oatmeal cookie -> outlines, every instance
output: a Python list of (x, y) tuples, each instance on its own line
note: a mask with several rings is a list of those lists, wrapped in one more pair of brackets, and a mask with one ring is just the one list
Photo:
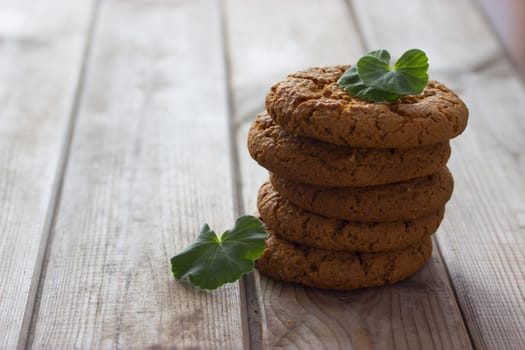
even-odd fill
[(410, 220), (431, 214), (444, 206), (451, 196), (453, 189), (453, 178), (446, 166), (433, 174), (402, 182), (375, 186), (357, 187), (325, 187), (298, 183), (271, 173), (271, 182), (276, 191), (286, 199), (303, 209), (328, 217), (352, 221), (380, 222), (391, 221)]
[(349, 66), (331, 66), (329, 67), (315, 67), (289, 75), (286, 79), (275, 84), (268, 93), (266, 99), (266, 108), (275, 122), (291, 133), (320, 140), (334, 144), (365, 148), (399, 148), (423, 146), (444, 142), (459, 135), (467, 126), (468, 110), (465, 104), (455, 93), (439, 82), (431, 80), (420, 95), (402, 97), (397, 103), (373, 103), (347, 94), (336, 82)]
[(303, 210), (283, 198), (278, 192), (274, 191), (270, 183), (265, 183), (260, 189), (257, 203), (260, 217), (267, 227), (287, 240), (307, 246), (323, 249), (337, 251), (377, 252), (401, 249), (414, 244), (431, 235), (437, 230), (444, 215), (444, 207), (440, 208), (426, 216), (411, 220), (388, 222), (358, 222), (332, 219)]
[(426, 237), (422, 241), (403, 249), (399, 250), (381, 253), (363, 253), (337, 252), (306, 247), (289, 242), (270, 232), (270, 236), (267, 240), (267, 247), (256, 264), (257, 269), (263, 274), (275, 279), (323, 289), (338, 290), (349, 290), (366, 287), (388, 285), (404, 279), (414, 274), (424, 266), (431, 256), (432, 250), (432, 242), (430, 237)]
[(450, 155), (450, 146), (448, 142), (414, 148), (392, 149), (369, 149), (335, 145), (308, 138), (300, 137), (287, 132), (282, 128), (276, 125), (267, 113), (261, 113), (250, 128), (248, 138), (248, 146), (251, 156), (262, 166), (279, 176), (296, 182), (316, 185), (341, 187), (348, 186), (369, 186), (403, 181), (432, 174), (442, 168), (447, 162)]

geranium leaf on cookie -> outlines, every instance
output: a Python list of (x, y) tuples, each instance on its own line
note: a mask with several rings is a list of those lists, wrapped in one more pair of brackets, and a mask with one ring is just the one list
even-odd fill
[(370, 87), (364, 84), (359, 75), (357, 70), (357, 66), (354, 66), (349, 69), (339, 78), (338, 83), (346, 92), (352, 95), (375, 102), (392, 102), (397, 101), (400, 97), (400, 95), (381, 90), (374, 87)]
[(373, 51), (360, 59), (357, 64), (357, 71), (360, 78), (366, 86), (378, 89), (402, 96), (420, 94), (428, 83), (428, 59), (424, 52), (418, 49), (412, 49), (404, 53), (396, 62), (392, 68), (389, 61), (390, 55), (385, 50)]

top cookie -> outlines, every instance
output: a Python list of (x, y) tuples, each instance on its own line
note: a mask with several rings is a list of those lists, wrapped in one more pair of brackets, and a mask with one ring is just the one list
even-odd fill
[(291, 133), (321, 140), (333, 144), (372, 148), (401, 148), (428, 145), (446, 141), (460, 134), (467, 125), (468, 109), (460, 98), (444, 85), (436, 81), (431, 81), (420, 95), (402, 97), (399, 102), (390, 104), (369, 102), (347, 94), (337, 83), (338, 79), (350, 66), (331, 66), (329, 67), (315, 67), (289, 75), (286, 79), (275, 84), (266, 96), (266, 109), (275, 122)]

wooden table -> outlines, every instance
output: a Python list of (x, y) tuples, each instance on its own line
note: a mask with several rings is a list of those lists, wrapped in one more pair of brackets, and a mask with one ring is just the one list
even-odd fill
[[(145, 348), (154, 349), (238, 348), (355, 349), (525, 349), (525, 88), (474, 2), (467, 0), (418, 1), (358, 0), (262, 0), (98, 0), (0, 0), (0, 348), (69, 349)], [(210, 294), (173, 280), (167, 259), (193, 240), (204, 221), (221, 231), (231, 225), (237, 215), (254, 212), (257, 188), (268, 175), (249, 158), (245, 145), (248, 125), (264, 107), (264, 96), (270, 85), (292, 71), (314, 65), (351, 63), (368, 50), (386, 48), (397, 55), (414, 46), (425, 50), (431, 59), (431, 77), (445, 82), (465, 99), (471, 111), (469, 128), (454, 144), (450, 165), (457, 187), (435, 241), (436, 246), (430, 263), (417, 275), (395, 286), (344, 293), (325, 292), (272, 281), (255, 273)]]

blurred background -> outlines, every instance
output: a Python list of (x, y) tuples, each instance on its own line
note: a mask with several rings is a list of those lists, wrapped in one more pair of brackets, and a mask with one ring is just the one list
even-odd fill
[(483, 9), (483, 12), (500, 38), (512, 61), (516, 66), (522, 76), (525, 77), (525, 1), (521, 0), (478, 0)]

